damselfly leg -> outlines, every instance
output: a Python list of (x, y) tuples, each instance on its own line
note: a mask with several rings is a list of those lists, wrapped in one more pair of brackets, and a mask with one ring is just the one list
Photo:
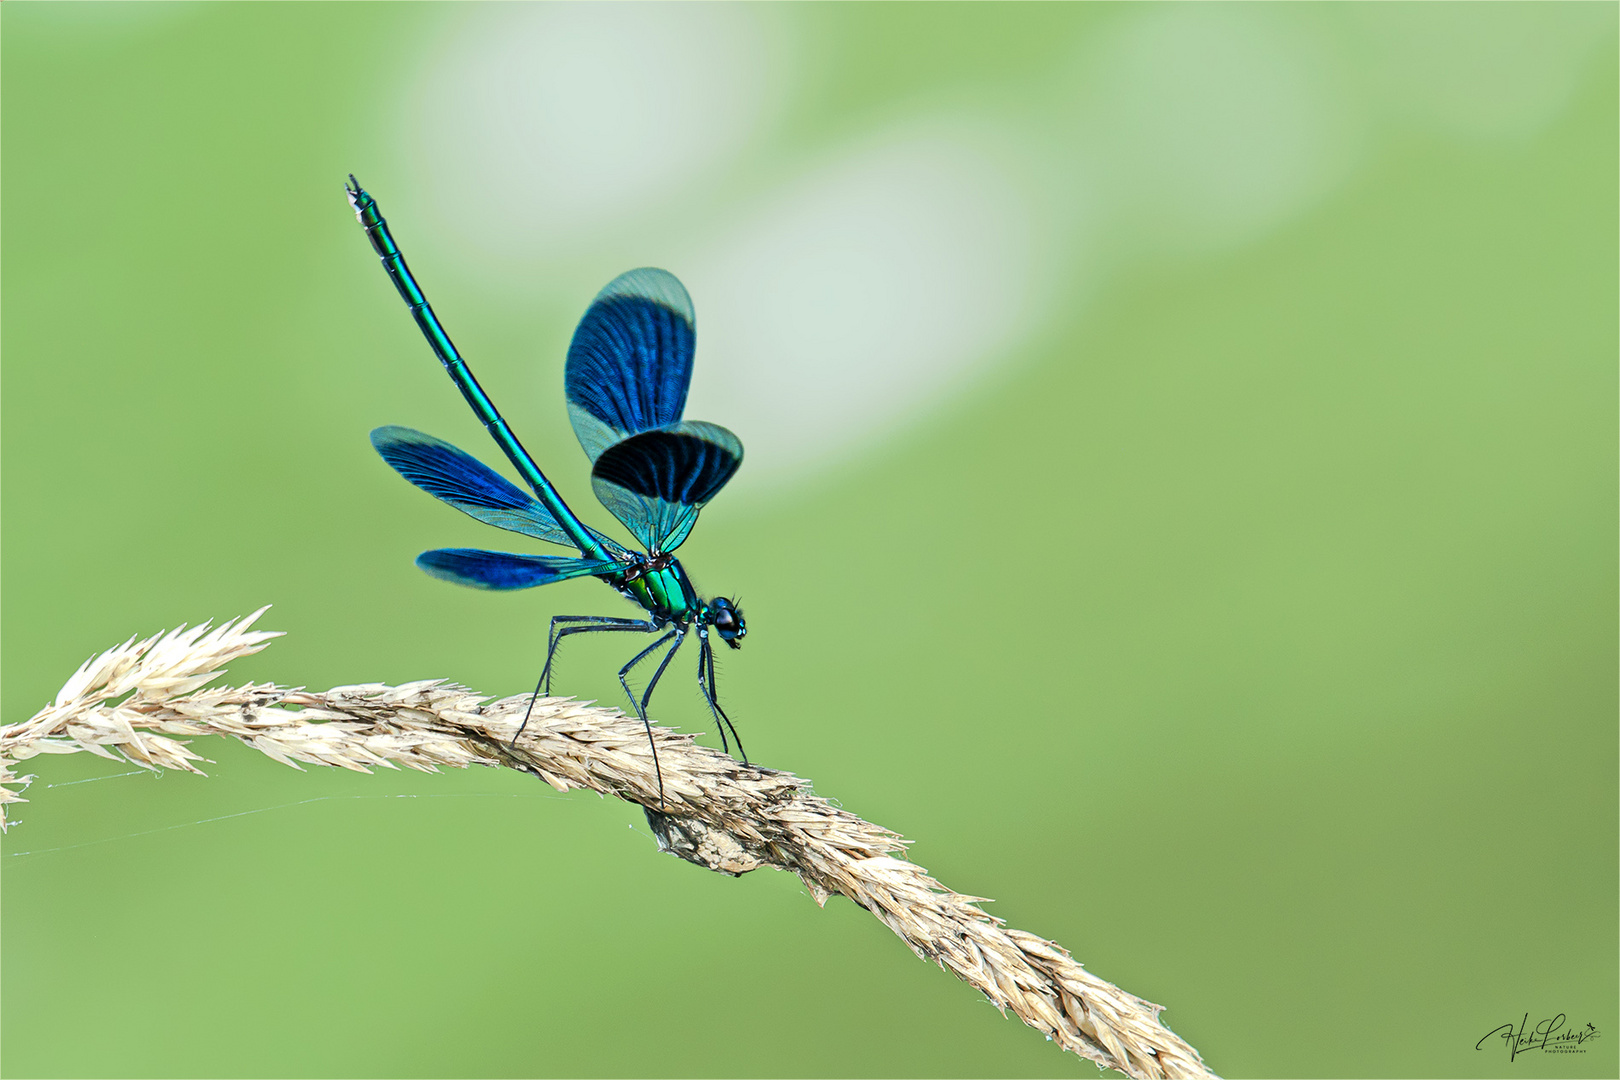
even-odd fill
[(549, 697), (550, 689), (550, 678), (555, 654), (564, 636), (584, 632), (654, 632), (660, 628), (651, 621), (599, 616), (554, 616), (551, 621), (548, 637), (548, 649), (544, 667), (523, 719), (509, 746), (514, 748), (517, 738), (526, 730), (535, 702), (543, 690)]
[(616, 617), (594, 616), (555, 616), (550, 621), (547, 656), (541, 679), (542, 684), (549, 695), (550, 688), (550, 676), (555, 654), (564, 636), (581, 632), (608, 631), (630, 631), (647, 633), (656, 631), (659, 627), (651, 621)]
[[(626, 694), (644, 724), (652, 752), (659, 792), (660, 810), (664, 802), (661, 769), (647, 711), (647, 705), (657, 683), (684, 639), (685, 630), (677, 627), (632, 658), (619, 672), (619, 679)], [(661, 661), (638, 702), (627, 681), (629, 672), (640, 662), (661, 646), (673, 639), (673, 643)]]
[(700, 650), (698, 666), (698, 678), (700, 687), (716, 721), (717, 730), (722, 740), (722, 750), (730, 753), (725, 731), (729, 728), (733, 739), (737, 742), (744, 764), (749, 763), (739, 735), (717, 700), (717, 688), (715, 675), (714, 650), (705, 628), (699, 628)]

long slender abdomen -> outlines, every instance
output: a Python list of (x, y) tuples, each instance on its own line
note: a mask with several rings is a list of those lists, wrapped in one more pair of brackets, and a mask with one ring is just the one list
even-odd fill
[(351, 173), (346, 191), (351, 205), (370, 242), (434, 352), (474, 412), (549, 513), (579, 550), (589, 558), (608, 559), (608, 552), (570, 510), (507, 425), (454, 346), (416, 282), (373, 197), (362, 189)]

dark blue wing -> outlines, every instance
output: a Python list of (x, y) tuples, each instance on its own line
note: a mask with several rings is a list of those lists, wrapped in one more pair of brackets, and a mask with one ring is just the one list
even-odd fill
[[(572, 547), (572, 541), (548, 511), (532, 497), (468, 454), (447, 443), (413, 429), (391, 425), (378, 428), (371, 432), (371, 442), (384, 459), (412, 484), (482, 522), (556, 544)], [(623, 552), (623, 547), (592, 530), (610, 551)]]
[(416, 564), (430, 575), (462, 585), (489, 590), (509, 590), (535, 587), (573, 578), (612, 572), (621, 565), (616, 561), (542, 556), (471, 549), (437, 549), (424, 552), (416, 558)]
[(671, 552), (685, 540), (702, 508), (735, 473), (743, 457), (742, 443), (731, 431), (711, 423), (689, 421), (639, 433), (606, 448), (596, 460), (592, 473), (592, 486), (600, 501), (652, 552)]
[(608, 447), (631, 436), (678, 422), (684, 409), (692, 370), (695, 324), (691, 301), (682, 284), (671, 274), (661, 269), (643, 268), (623, 273), (599, 292), (582, 319), (570, 344), (565, 369), (565, 392), (572, 426), (593, 465)]

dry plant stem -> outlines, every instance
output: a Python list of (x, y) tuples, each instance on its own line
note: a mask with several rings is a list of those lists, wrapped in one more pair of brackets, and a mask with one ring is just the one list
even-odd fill
[(376, 766), (436, 771), (440, 766), (499, 765), (531, 773), (560, 791), (586, 788), (642, 805), (664, 849), (707, 868), (735, 875), (767, 865), (798, 874), (819, 904), (833, 893), (847, 897), (879, 918), (920, 957), (934, 960), (1067, 1050), (1135, 1077), (1208, 1077), (1199, 1054), (1158, 1021), (1160, 1008), (1090, 974), (1056, 943), (1010, 928), (975, 905), (982, 900), (950, 891), (904, 857), (906, 840), (814, 796), (807, 782), (787, 773), (744, 764), (668, 729), (653, 728), (662, 767), (665, 806), (660, 813), (652, 755), (640, 720), (559, 697), (538, 699), (523, 735), (509, 747), (529, 701), (526, 695), (494, 701), (443, 681), (338, 687), (320, 694), (268, 684), (204, 689), (230, 660), (262, 649), (275, 634), (249, 629), (264, 609), (238, 622), (127, 642), (86, 662), (49, 705), (26, 722), (0, 727), (0, 817), (33, 777), (17, 777), (11, 766), (36, 754), (86, 751), (147, 767), (196, 771), (203, 758), (173, 736), (225, 735), (298, 769), (298, 761), (368, 772)]

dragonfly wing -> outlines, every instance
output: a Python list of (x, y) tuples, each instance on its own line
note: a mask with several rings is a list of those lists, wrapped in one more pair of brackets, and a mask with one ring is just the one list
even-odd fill
[(568, 351), (565, 369), (565, 391), (572, 426), (593, 465), (608, 447), (640, 433), (668, 426), (680, 420), (686, 401), (693, 361), (695, 323), (691, 299), (677, 278), (662, 269), (640, 268), (618, 276), (595, 297), (576, 330)]
[[(390, 425), (371, 431), (371, 441), (383, 459), (412, 484), (482, 522), (556, 544), (572, 546), (571, 540), (549, 512), (534, 498), (473, 457), (443, 441), (410, 428)], [(623, 552), (623, 547), (592, 530), (611, 552)]]
[(593, 489), (599, 499), (650, 552), (671, 552), (685, 540), (702, 508), (730, 479), (742, 462), (743, 446), (731, 431), (712, 423), (689, 421), (642, 432), (607, 447), (596, 460), (592, 473)]
[(437, 549), (424, 552), (416, 558), (416, 564), (430, 575), (462, 585), (489, 590), (511, 590), (535, 587), (573, 578), (613, 572), (620, 564), (615, 561), (542, 556), (471, 549)]

